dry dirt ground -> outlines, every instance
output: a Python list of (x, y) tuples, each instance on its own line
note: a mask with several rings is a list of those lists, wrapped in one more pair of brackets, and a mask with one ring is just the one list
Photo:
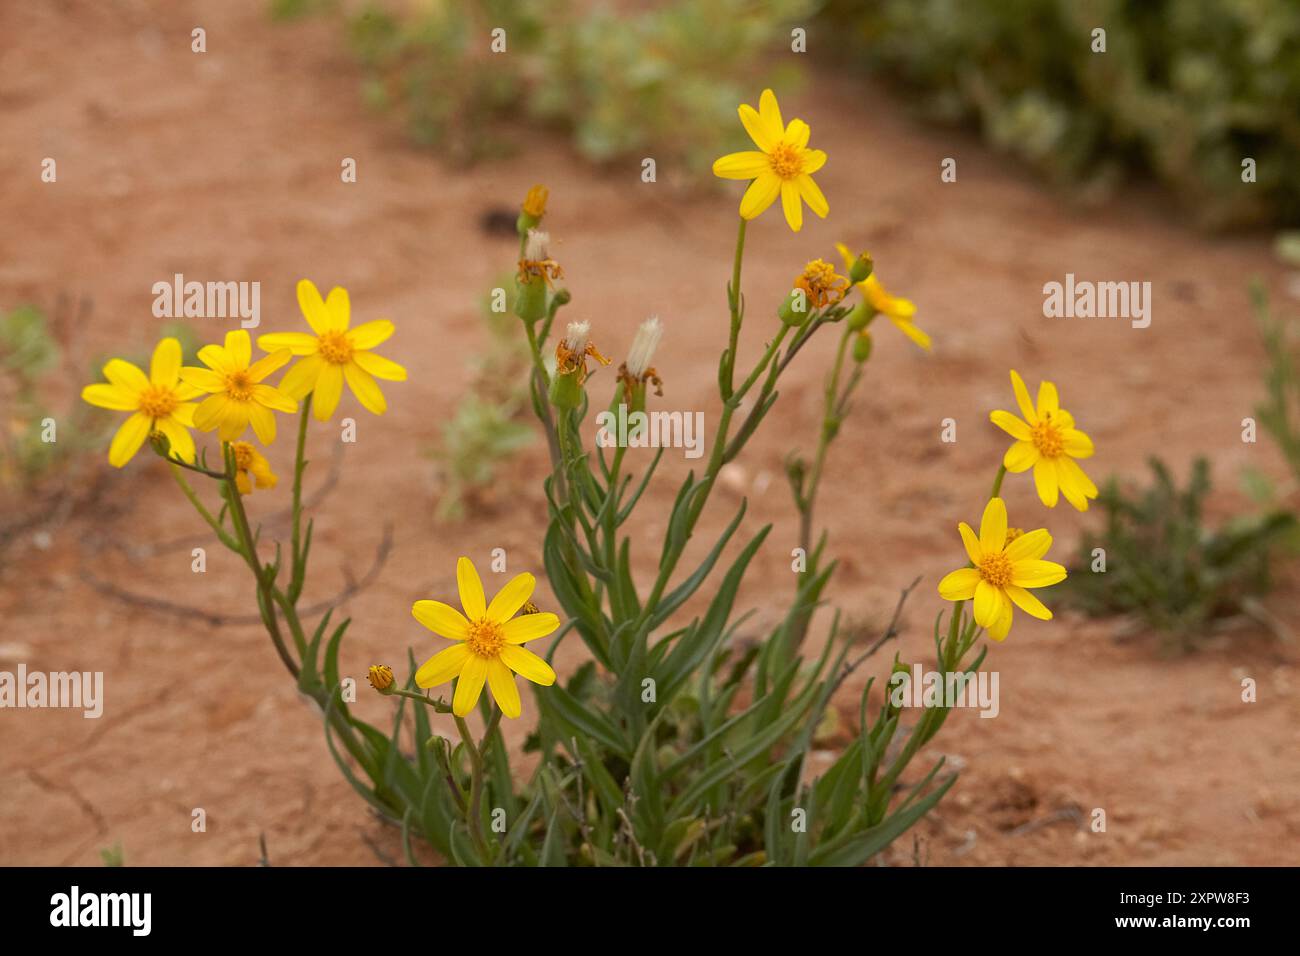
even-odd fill
[[(738, 192), (691, 198), (638, 180), (636, 167), (597, 173), (549, 139), (528, 155), (462, 171), (410, 146), (397, 126), (362, 109), (356, 70), (329, 22), (270, 26), (262, 2), (145, 4), (62, 0), (0, 10), (0, 164), (5, 228), (0, 230), (0, 306), (91, 299), (91, 315), (63, 329), (72, 373), (52, 399), (70, 408), (91, 356), (148, 349), (157, 336), (150, 286), (172, 275), (261, 281), (263, 328), (299, 328), (293, 285), (300, 276), (349, 288), (358, 317), (393, 317), (399, 330), (385, 352), (410, 368), (382, 420), (364, 414), (318, 517), (313, 600), (340, 590), (346, 567), (361, 576), (388, 523), (395, 527), (392, 554), (374, 581), (344, 604), (355, 624), (344, 648), (344, 673), (440, 647), (408, 615), (414, 598), (452, 595), (454, 558), (506, 548), (511, 571), (540, 568), (545, 452), (538, 443), (513, 464), (467, 522), (434, 520), (439, 485), (426, 452), (470, 377), (467, 361), (485, 342), (477, 301), (512, 259), (512, 243), (480, 230), (484, 211), (514, 204), (539, 177), (552, 187), (551, 223), (578, 315), (593, 318), (600, 347), (620, 356), (645, 313), (665, 319), (665, 407), (715, 411), (714, 362), (725, 335), (725, 288)], [(1090, 472), (1142, 477), (1148, 453), (1164, 454), (1182, 474), (1197, 452), (1211, 455), (1219, 478), (1215, 512), (1242, 507), (1237, 477), (1247, 464), (1283, 474), (1273, 447), (1239, 441), (1240, 422), (1259, 398), (1263, 355), (1247, 310), (1247, 279), (1259, 273), (1278, 295), (1286, 284), (1262, 237), (1204, 238), (1146, 195), (1081, 209), (964, 137), (917, 126), (880, 94), (824, 77), (785, 105), (808, 120), (831, 160), (819, 177), (833, 212), (794, 237), (773, 212), (750, 228), (745, 359), (756, 356), (770, 312), (801, 264), (840, 238), (872, 250), (888, 284), (914, 298), (937, 347), (928, 358), (882, 327), (862, 398), (831, 458), (820, 515), (843, 566), (828, 596), (858, 621), (883, 622), (910, 577), (923, 574), (900, 647), (905, 658), (928, 662), (938, 576), (964, 561), (954, 524), (976, 520), (1005, 439), (986, 422), (987, 410), (1010, 405), (1007, 368), (1054, 380), (1099, 449)], [(11, 542), (0, 565), (1, 668), (105, 671), (104, 717), (53, 710), (0, 712), (0, 863), (97, 865), (101, 848), (121, 843), (127, 864), (252, 864), (263, 833), (273, 864), (369, 864), (399, 855), (397, 835), (370, 815), (329, 761), (318, 718), (296, 696), (259, 627), (186, 620), (104, 596), (85, 577), (225, 616), (249, 613), (247, 572), (213, 547), (205, 576), (190, 573), (190, 550), (205, 529), (147, 457), (113, 473), (97, 452), (77, 486), (100, 484), (95, 504)], [(956, 787), (934, 815), (890, 852), (902, 864), (1296, 864), (1300, 824), (1298, 651), (1249, 624), (1190, 657), (1162, 658), (1154, 636), (1064, 613), (1048, 624), (1023, 619), (988, 659), (1001, 675), (1001, 716), (990, 721), (959, 711), (929, 749), (964, 768)], [(780, 464), (791, 447), (811, 448), (830, 340), (801, 354), (765, 431), (722, 485), (719, 506), (751, 497), (750, 528), (776, 523), (741, 597), (768, 626), (793, 585), (788, 556), (797, 536)], [(1041, 286), (1072, 271), (1082, 278), (1151, 280), (1154, 324), (1044, 319)], [(1015, 524), (1050, 524), (1064, 556), (1096, 515), (1040, 508), (1026, 479), (1005, 485)], [(314, 488), (339, 444), (328, 428), (313, 434)], [(643, 508), (662, 515), (686, 463), (676, 462)], [(1284, 621), (1299, 609), (1293, 575), (1268, 605)], [(656, 518), (643, 524), (642, 573), (654, 571)], [(254, 498), (263, 517), (284, 508), (284, 489)], [(1108, 831), (1094, 835), (1075, 820), (1104, 807)], [(390, 702), (363, 696), (361, 714), (379, 722)], [(209, 53), (190, 53), (189, 30), (206, 26)], [(940, 183), (939, 161), (958, 157), (959, 182)], [(1241, 677), (1258, 680), (1258, 703), (1239, 702)], [(357, 159), (359, 183), (340, 183), (340, 159)], [(58, 184), (39, 181), (44, 156), (58, 158)], [(959, 442), (939, 442), (942, 418), (957, 418)], [(723, 521), (722, 506), (692, 547), (702, 549)], [(840, 700), (849, 709), (863, 684), (856, 673)], [(207, 833), (191, 833), (191, 811), (206, 810)], [(580, 661), (580, 645), (570, 641), (561, 670)], [(202, 320), (209, 340), (223, 333), (221, 320)]]

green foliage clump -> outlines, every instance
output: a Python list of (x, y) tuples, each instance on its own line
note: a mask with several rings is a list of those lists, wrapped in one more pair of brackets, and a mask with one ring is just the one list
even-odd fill
[[(1300, 7), (1292, 0), (1097, 0), (1087, 3), (1063, 0), (832, 0), (830, 11), (858, 23), (859, 48), (873, 68), (921, 92), (927, 112), (940, 119), (976, 123), (991, 142), (1031, 163), (1059, 182), (1107, 184), (1130, 168), (1151, 173), (1172, 187), (1203, 222), (1213, 226), (1300, 221), (1300, 111)], [(1257, 182), (1242, 183), (1243, 159), (1255, 159)], [(1093, 52), (1093, 30), (1105, 29), (1105, 52)]]
[[(506, 152), (540, 125), (564, 130), (584, 156), (600, 163), (635, 154), (680, 159), (695, 171), (706, 170), (714, 157), (737, 143), (734, 121), (735, 103), (745, 101), (753, 74), (765, 68), (762, 55), (788, 22), (810, 17), (819, 0), (676, 0), (634, 12), (563, 0), (543, 4), (500, 0), (436, 0), (414, 8), (370, 0), (356, 11), (344, 13), (348, 39), (365, 72), (365, 96), (374, 107), (403, 115), (416, 142), (435, 146), (459, 160), (473, 160)], [(271, 13), (280, 19), (342, 8), (333, 0), (274, 0)], [(503, 31), (504, 52), (492, 51), (495, 30)]]
[(33, 307), (20, 307), (0, 316), (0, 406), (6, 410), (0, 424), (0, 488), (28, 489), (42, 476), (48, 473), (60, 448), (59, 443), (44, 440), (48, 422), (52, 417), (41, 393), (41, 381), (61, 362), (61, 351), (44, 314)]
[(1256, 413), (1259, 423), (1278, 445), (1292, 471), (1296, 481), (1300, 483), (1300, 366), (1296, 363), (1300, 349), (1300, 326), (1271, 315), (1263, 288), (1257, 283), (1251, 288), (1254, 311), (1266, 351), (1268, 366), (1265, 373), (1266, 400), (1258, 406)]
[[(1112, 478), (1097, 500), (1107, 520), (1101, 533), (1087, 532), (1080, 545), (1077, 564), (1062, 587), (1075, 604), (1092, 615), (1131, 614), (1164, 633), (1167, 648), (1189, 650), (1212, 622), (1248, 610), (1250, 597), (1265, 593), (1271, 588), (1270, 559), (1281, 541), (1296, 530), (1295, 516), (1283, 511), (1239, 517), (1213, 529), (1205, 525), (1204, 504), (1211, 488), (1210, 466), (1203, 457), (1195, 461), (1187, 487), (1180, 489), (1165, 463), (1153, 457), (1150, 462), (1155, 481), (1141, 491), (1126, 491)], [(1104, 550), (1104, 573), (1097, 569), (1098, 549)]]

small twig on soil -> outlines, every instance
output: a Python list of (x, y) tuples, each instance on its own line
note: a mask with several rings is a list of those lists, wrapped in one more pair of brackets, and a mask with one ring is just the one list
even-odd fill
[(852, 672), (880, 649), (887, 642), (898, 636), (900, 619), (904, 605), (911, 592), (919, 583), (921, 579), (919, 575), (914, 581), (902, 590), (891, 619), (881, 637), (853, 661), (848, 663), (837, 679), (832, 689), (832, 696)]
[(1060, 809), (1039, 819), (1028, 822), (1009, 831), (1009, 836), (1021, 836), (1046, 826), (1069, 820), (1075, 823), (1076, 827), (1083, 828), (1083, 818), (1079, 808), (1075, 806), (1068, 806)]

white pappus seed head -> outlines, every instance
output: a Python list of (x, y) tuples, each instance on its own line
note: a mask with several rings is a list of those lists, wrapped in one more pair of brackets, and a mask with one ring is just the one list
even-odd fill
[(663, 325), (657, 316), (652, 316), (640, 324), (629, 352), (626, 364), (628, 371), (633, 377), (641, 378), (651, 366), (652, 360), (663, 333)]
[(528, 230), (525, 246), (525, 259), (534, 262), (541, 262), (549, 259), (549, 232), (533, 228)]
[(590, 322), (586, 321), (568, 322), (564, 343), (570, 351), (581, 353), (586, 349), (590, 335)]

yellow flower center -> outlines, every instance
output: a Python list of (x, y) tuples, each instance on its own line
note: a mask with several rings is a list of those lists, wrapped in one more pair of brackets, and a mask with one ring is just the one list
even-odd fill
[(803, 170), (803, 159), (802, 150), (794, 146), (782, 144), (775, 147), (769, 154), (769, 159), (773, 172), (779, 177), (786, 180), (793, 179), (802, 174)]
[(228, 398), (238, 402), (249, 402), (252, 398), (253, 388), (255, 384), (249, 376), (248, 371), (245, 369), (227, 373), (225, 383), (225, 391)]
[(171, 388), (151, 384), (139, 395), (139, 411), (149, 417), (155, 419), (164, 419), (170, 416), (177, 408), (179, 401)]
[(1004, 588), (1012, 583), (1012, 563), (1004, 552), (985, 554), (979, 563), (978, 570), (985, 581), (998, 588)]
[(1052, 422), (1050, 412), (1031, 429), (1031, 437), (1034, 444), (1042, 456), (1049, 458), (1059, 457), (1063, 450), (1063, 436), (1060, 428)]
[(354, 349), (345, 332), (330, 330), (319, 337), (319, 353), (327, 362), (338, 365), (346, 365), (352, 358)]
[(247, 471), (253, 466), (255, 451), (253, 447), (249, 442), (238, 441), (231, 444), (234, 455), (237, 469), (241, 471)]
[(498, 657), (501, 649), (504, 645), (504, 634), (500, 624), (485, 619), (471, 623), (468, 637), (466, 642), (471, 652), (480, 657), (492, 659)]

